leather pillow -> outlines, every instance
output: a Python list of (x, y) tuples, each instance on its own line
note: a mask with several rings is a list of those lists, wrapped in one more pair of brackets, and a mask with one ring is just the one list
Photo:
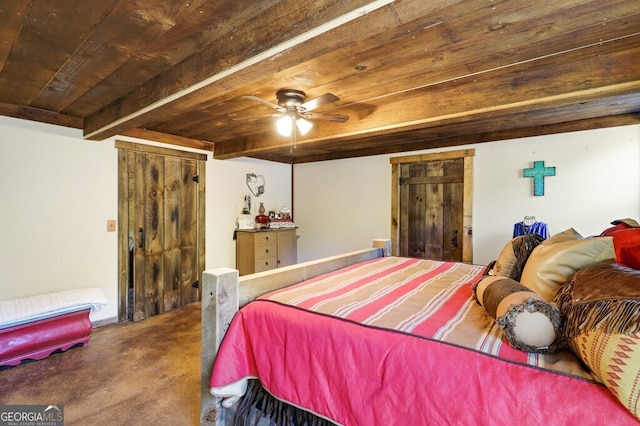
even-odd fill
[(544, 241), (543, 244), (551, 244), (559, 242), (577, 240), (584, 237), (573, 228), (569, 228), (569, 229), (553, 235)]
[(559, 347), (561, 318), (559, 310), (555, 305), (548, 303), (535, 293), (514, 280), (506, 277), (489, 275), (483, 277), (478, 283), (474, 284), (473, 289), (476, 299), (485, 309), (490, 316), (496, 319), (496, 325), (504, 331), (506, 339), (512, 347), (528, 352), (545, 353), (552, 353)]
[(505, 276), (515, 280), (519, 281), (526, 262), (530, 254), (535, 247), (544, 240), (539, 234), (528, 234), (516, 237), (507, 243), (499, 255), (489, 274)]
[(574, 273), (578, 270), (592, 264), (615, 257), (612, 237), (592, 237), (592, 238), (545, 241), (536, 247), (529, 257), (525, 266), (520, 280), (521, 284), (534, 291), (548, 302), (553, 302), (558, 289), (573, 277)]

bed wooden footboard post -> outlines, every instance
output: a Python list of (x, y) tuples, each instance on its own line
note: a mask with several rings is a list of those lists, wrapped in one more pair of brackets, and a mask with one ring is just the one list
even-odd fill
[(239, 297), (238, 284), (239, 275), (237, 270), (229, 268), (219, 268), (203, 272), (202, 304), (201, 359), (201, 408), (200, 421), (202, 425), (223, 425), (233, 420), (227, 418), (225, 410), (221, 405), (221, 399), (211, 395), (209, 386), (213, 362), (223, 337), (233, 317), (239, 308), (238, 301)]
[(383, 251), (382, 257), (387, 257), (391, 256), (391, 240), (389, 239), (374, 239), (372, 245), (375, 248), (381, 248)]

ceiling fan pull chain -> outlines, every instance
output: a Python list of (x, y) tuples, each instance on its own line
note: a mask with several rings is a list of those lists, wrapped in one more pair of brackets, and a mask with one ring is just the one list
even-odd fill
[(296, 148), (296, 141), (297, 129), (293, 121), (292, 120), (291, 136), (291, 140), (290, 153), (294, 153), (293, 152)]

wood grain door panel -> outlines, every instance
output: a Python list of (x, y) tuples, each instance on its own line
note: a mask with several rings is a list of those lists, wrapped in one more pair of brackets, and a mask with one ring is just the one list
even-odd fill
[[(120, 197), (120, 208), (126, 210), (128, 245), (133, 252), (132, 264), (120, 263), (120, 270), (129, 268), (132, 279), (131, 300), (127, 301), (126, 316), (121, 311), (119, 316), (137, 321), (199, 300), (200, 271), (204, 269), (203, 260), (204, 256), (202, 232), (203, 193), (199, 179), (204, 167), (199, 158), (185, 158), (160, 152), (142, 152), (137, 149), (121, 149), (121, 167), (126, 171), (126, 180), (121, 170), (120, 190), (126, 189), (126, 194)], [(129, 289), (121, 282), (119, 288), (129, 294)], [(123, 310), (122, 296), (119, 310)]]
[(470, 262), (471, 223), (470, 208), (471, 181), (470, 162), (467, 156), (448, 155), (426, 155), (405, 157), (391, 160), (395, 166), (392, 175), (393, 184), (392, 199), (392, 240), (394, 247), (394, 252), (401, 256), (441, 260)]

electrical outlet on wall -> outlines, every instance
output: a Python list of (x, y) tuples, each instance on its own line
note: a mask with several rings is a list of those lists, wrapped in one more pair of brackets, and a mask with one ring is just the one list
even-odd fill
[(115, 232), (116, 230), (116, 220), (107, 220), (107, 232)]

